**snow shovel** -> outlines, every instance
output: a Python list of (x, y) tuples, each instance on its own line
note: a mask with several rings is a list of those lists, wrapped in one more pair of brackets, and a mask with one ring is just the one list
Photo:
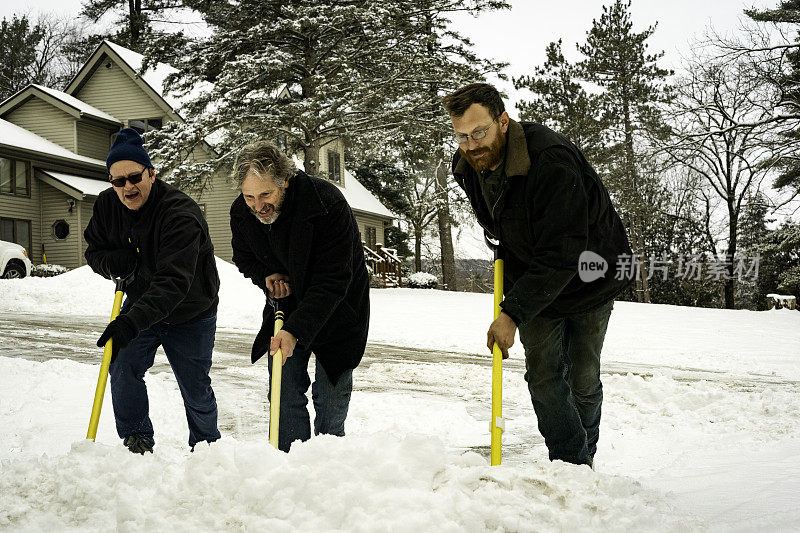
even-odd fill
[[(283, 360), (282, 359), (282, 350), (278, 349), (273, 357), (272, 366), (271, 386), (270, 409), (269, 442), (276, 449), (278, 449), (279, 419), (282, 371)], [(284, 312), (280, 310), (278, 300), (270, 300), (275, 311), (274, 336), (282, 329), (284, 321)]]
[[(99, 419), (102, 407), (107, 380), (109, 367), (111, 362), (112, 354), (112, 339), (109, 339), (105, 345), (102, 361), (95, 394), (89, 426), (86, 438), (95, 441)], [(115, 294), (111, 317), (111, 321), (115, 320), (120, 312), (124, 291), (124, 280), (121, 278), (115, 278)]]
[[(504, 421), (502, 417), (502, 351), (495, 342), (492, 351), (493, 358), (492, 373), (492, 397), (491, 420), (491, 466), (501, 465), (502, 434), (505, 428)], [(501, 303), (503, 299), (503, 269), (504, 263), (501, 257), (499, 242), (485, 234), (485, 241), (494, 254), (494, 308), (493, 319), (497, 319), (501, 312)]]

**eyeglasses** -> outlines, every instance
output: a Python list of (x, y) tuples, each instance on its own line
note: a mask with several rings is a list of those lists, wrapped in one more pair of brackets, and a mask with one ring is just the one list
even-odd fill
[(467, 143), (470, 137), (474, 140), (477, 141), (486, 137), (488, 131), (496, 121), (495, 119), (489, 126), (482, 130), (475, 131), (469, 134), (454, 133), (454, 139), (460, 144)]
[(125, 176), (115, 178), (109, 175), (109, 180), (111, 184), (115, 187), (124, 187), (127, 180), (132, 184), (140, 183), (143, 177), (143, 173), (149, 169), (146, 166), (142, 171)]

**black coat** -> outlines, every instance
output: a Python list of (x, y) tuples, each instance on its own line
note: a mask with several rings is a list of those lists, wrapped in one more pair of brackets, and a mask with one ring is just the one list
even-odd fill
[[(582, 313), (598, 307), (611, 300), (631, 283), (630, 275), (626, 272), (617, 280), (618, 256), (630, 256), (631, 251), (623, 225), (602, 182), (576, 146), (563, 136), (541, 125), (533, 123), (518, 123), (512, 120), (508, 130), (504, 177), (497, 200), (491, 212), (482, 194), (478, 174), (457, 151), (453, 159), (453, 175), (470, 200), (478, 221), (487, 232), (499, 239), (505, 265), (503, 309), (519, 324), (541, 314), (554, 317)], [(579, 257), (586, 249), (600, 255), (609, 266), (605, 276), (590, 282), (583, 282), (578, 275)]]
[[(366, 344), (369, 322), (369, 281), (360, 236), (354, 216), (343, 195), (336, 185), (298, 171), (291, 180), (285, 202), (288, 211), (279, 215), (289, 217), (280, 222), (289, 224), (289, 246), (285, 271), (269, 243), (262, 223), (258, 221), (240, 194), (231, 207), (233, 261), (242, 273), (266, 293), (265, 278), (274, 273), (288, 274), (295, 304), (286, 317), (283, 328), (293, 334), (299, 343), (313, 351), (334, 383), (344, 370), (355, 368), (362, 358)], [(268, 301), (264, 309), (262, 326), (253, 344), (251, 359), (253, 364), (267, 352), (274, 329), (274, 312)]]
[(102, 275), (109, 270), (105, 263), (110, 252), (126, 249), (136, 252), (137, 266), (133, 279), (124, 289), (132, 305), (126, 314), (141, 332), (156, 323), (177, 324), (188, 322), (207, 311), (218, 303), (219, 279), (215, 262), (213, 245), (209, 236), (208, 226), (197, 203), (175, 187), (156, 179), (145, 205), (135, 213), (122, 204), (113, 188), (100, 193), (94, 205), (93, 214), (84, 233), (88, 245), (85, 256), (92, 269)]

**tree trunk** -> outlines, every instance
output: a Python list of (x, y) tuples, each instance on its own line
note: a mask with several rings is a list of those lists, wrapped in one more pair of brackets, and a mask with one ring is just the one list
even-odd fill
[(625, 169), (631, 184), (632, 207), (631, 220), (631, 244), (634, 257), (639, 257), (641, 261), (636, 281), (636, 288), (637, 298), (640, 303), (650, 303), (650, 299), (648, 279), (648, 266), (646, 261), (643, 238), (640, 223), (639, 188), (635, 157), (633, 134), (633, 128), (631, 123), (629, 102), (623, 101), (623, 113), (625, 136)]
[(414, 253), (414, 262), (415, 272), (422, 272), (421, 255), (421, 250), (423, 233), (421, 228), (416, 228), (415, 226), (414, 233), (415, 246)]
[(437, 200), (437, 214), (441, 254), (441, 263), (444, 287), (446, 290), (457, 291), (457, 280), (456, 276), (454, 250), (451, 231), (451, 225), (447, 184), (447, 167), (440, 158), (436, 170)]
[(724, 300), (726, 309), (735, 309), (735, 293), (734, 266), (733, 261), (738, 245), (738, 215), (729, 201), (728, 211), (729, 209), (729, 244), (726, 256), (726, 269), (728, 276), (724, 285)]
[(141, 49), (139, 42), (142, 36), (142, 29), (143, 24), (141, 8), (141, 0), (129, 0), (129, 20), (130, 40), (129, 47), (134, 50), (137, 50)]
[(319, 162), (320, 146), (319, 139), (315, 139), (308, 143), (307, 143), (304, 149), (304, 172), (310, 176), (319, 176)]

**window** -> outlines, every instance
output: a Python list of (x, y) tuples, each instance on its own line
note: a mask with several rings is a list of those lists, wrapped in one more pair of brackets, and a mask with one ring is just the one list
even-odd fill
[(0, 158), (0, 192), (5, 193), (12, 193), (13, 189), (12, 174), (12, 163), (10, 159)]
[(163, 126), (163, 122), (162, 118), (152, 118), (148, 119), (135, 119), (129, 120), (129, 127), (135, 130), (141, 134), (143, 134), (148, 131), (161, 129)]
[(376, 227), (370, 226), (365, 226), (365, 230), (366, 236), (365, 242), (367, 247), (373, 250), (376, 248), (377, 240), (377, 231)]
[(336, 183), (341, 183), (341, 169), (340, 156), (338, 152), (328, 151), (328, 176), (330, 180)]
[(0, 218), (0, 240), (17, 243), (23, 246), (30, 254), (31, 250), (31, 221), (18, 219), (4, 218)]
[(30, 166), (27, 162), (6, 158), (0, 158), (0, 193), (11, 194), (19, 196), (30, 196)]
[(53, 235), (56, 239), (61, 240), (65, 239), (69, 236), (70, 232), (70, 226), (64, 219), (55, 221), (52, 226), (52, 231)]

